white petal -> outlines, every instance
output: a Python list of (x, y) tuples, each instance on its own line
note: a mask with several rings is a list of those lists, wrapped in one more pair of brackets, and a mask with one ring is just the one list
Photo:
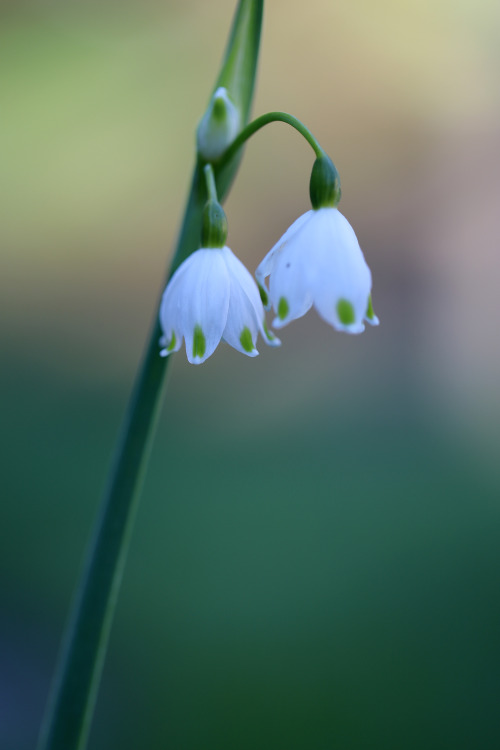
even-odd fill
[[(278, 260), (282, 252), (286, 252), (287, 247), (300, 229), (311, 217), (313, 211), (307, 211), (291, 224), (275, 245), (269, 251), (262, 261), (259, 264), (255, 272), (255, 276), (259, 285), (264, 291), (268, 298), (272, 295), (266, 286), (264, 279), (268, 276), (273, 274)], [(270, 301), (265, 306), (267, 311), (272, 306)], [(282, 326), (286, 323), (278, 321), (278, 326)], [(288, 317), (287, 322), (293, 318)], [(277, 325), (275, 321), (272, 325)]]
[(226, 323), (229, 301), (229, 278), (225, 263), (220, 249), (200, 249), (189, 256), (174, 274), (165, 291), (160, 309), (160, 321), (167, 341), (171, 340), (172, 330), (179, 340), (184, 337), (186, 344), (186, 354), (190, 363), (199, 364), (205, 361), (213, 352), (219, 343)]
[(263, 306), (256, 283), (252, 276), (245, 266), (234, 254), (227, 246), (222, 248), (222, 252), (230, 278), (231, 282), (236, 281), (242, 289), (244, 293), (248, 298), (258, 318), (263, 314)]
[(225, 341), (239, 351), (250, 356), (254, 356), (258, 354), (255, 344), (259, 330), (265, 336), (262, 324), (264, 316), (264, 311), (257, 286), (250, 273), (227, 246), (222, 250), (229, 276), (230, 284), (229, 306), (226, 326), (223, 333), (223, 337)]
[(196, 253), (193, 253), (182, 263), (172, 276), (163, 294), (160, 306), (159, 317), (161, 326), (164, 334), (160, 340), (160, 346), (166, 347), (160, 352), (161, 356), (166, 356), (170, 353), (169, 349), (173, 341), (174, 345), (171, 351), (178, 351), (182, 344), (183, 334), (181, 323), (181, 319), (183, 311), (183, 302), (184, 296), (183, 292), (185, 281), (188, 278), (188, 283), (193, 264), (196, 268), (197, 260)]
[(244, 265), (232, 252), (227, 246), (223, 250), (225, 259), (230, 275), (237, 280), (253, 309), (258, 329), (267, 345), (272, 346), (278, 346), (282, 343), (275, 335), (268, 330), (265, 321), (264, 309), (258, 288), (253, 278)]
[(264, 285), (264, 279), (271, 274), (274, 268), (276, 258), (275, 257), (277, 253), (283, 249), (292, 237), (311, 216), (314, 211), (310, 210), (298, 218), (286, 231), (266, 255), (259, 265), (255, 274), (258, 282), (262, 285)]
[(368, 302), (367, 309), (365, 315), (365, 319), (370, 325), (374, 326), (378, 326), (380, 322), (378, 317), (374, 313), (372, 300), (370, 295)]
[(265, 342), (268, 346), (274, 347), (281, 346), (281, 340), (271, 331), (268, 329), (265, 319), (262, 324), (264, 331), (263, 337)]
[(180, 348), (182, 344), (182, 337), (176, 334), (174, 330), (171, 330), (169, 337), (165, 336), (162, 336), (159, 341), (159, 344), (161, 348), (160, 353), (160, 357), (165, 357), (172, 353), (177, 352)]
[[(337, 209), (319, 209), (316, 214), (311, 240), (314, 244), (313, 261), (315, 273), (311, 278), (313, 289), (314, 304), (320, 316), (337, 329), (351, 333), (361, 333), (364, 329), (363, 321), (366, 312), (371, 286), (371, 275), (352, 227)], [(349, 321), (339, 316), (339, 309), (346, 309), (345, 302), (350, 305), (353, 313)]]
[(313, 298), (310, 280), (310, 229), (315, 212), (309, 211), (298, 219), (290, 228), (296, 231), (284, 233), (284, 240), (275, 252), (273, 262), (274, 267), (270, 279), (270, 297), (275, 310), (278, 314), (272, 325), (276, 327), (282, 327), (291, 321), (304, 315), (312, 306)]
[(237, 350), (249, 356), (255, 356), (259, 353), (256, 348), (256, 341), (258, 333), (258, 327), (253, 309), (248, 299), (239, 285), (235, 281), (231, 286), (229, 307), (226, 325), (223, 334), (223, 338), (226, 342)]
[[(187, 295), (185, 302), (186, 307), (184, 315), (184, 334), (187, 358), (193, 364), (201, 364), (212, 354), (219, 343), (227, 320), (230, 287), (228, 274), (220, 249), (202, 249), (197, 251), (198, 259), (196, 271), (191, 280), (190, 287), (183, 292)], [(200, 328), (205, 341), (203, 353), (195, 353), (193, 349), (194, 337)]]

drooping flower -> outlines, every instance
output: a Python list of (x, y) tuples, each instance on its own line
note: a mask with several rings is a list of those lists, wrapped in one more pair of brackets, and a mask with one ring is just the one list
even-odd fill
[(185, 339), (187, 359), (193, 364), (201, 364), (212, 354), (222, 339), (239, 351), (251, 357), (257, 356), (256, 341), (259, 331), (268, 345), (279, 345), (279, 340), (267, 330), (264, 318), (264, 310), (255, 281), (245, 267), (227, 246), (202, 248), (190, 255), (175, 272), (166, 288), (162, 300), (159, 314), (163, 335), (160, 341), (162, 357), (179, 350)]
[(340, 185), (335, 167), (326, 156), (316, 160), (311, 179), (311, 198), (314, 208), (297, 219), (265, 257), (257, 269), (256, 275), (265, 303), (267, 295), (264, 279), (269, 276), (269, 298), (277, 314), (273, 324), (277, 329), (304, 315), (313, 305), (321, 317), (336, 329), (350, 333), (361, 333), (364, 329), (364, 320), (375, 326), (379, 322), (373, 312), (371, 301), (372, 278), (355, 234), (349, 223), (336, 207), (340, 198)]
[(270, 275), (269, 288), (270, 300), (277, 314), (272, 326), (279, 328), (304, 315), (313, 305), (322, 318), (338, 330), (356, 334), (364, 330), (363, 319), (375, 326), (379, 322), (373, 313), (370, 298), (372, 281), (370, 272), (352, 227), (342, 214), (335, 208), (322, 208), (309, 211), (296, 220), (261, 262), (256, 272), (256, 277), (261, 288), (265, 288), (264, 278)]

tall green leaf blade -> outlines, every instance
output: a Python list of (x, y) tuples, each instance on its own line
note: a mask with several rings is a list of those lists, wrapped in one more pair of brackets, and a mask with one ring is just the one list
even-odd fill
[[(213, 91), (222, 86), (227, 89), (232, 100), (241, 112), (243, 127), (247, 124), (254, 94), (261, 34), (264, 0), (240, 0), (235, 15), (221, 70), (214, 86)], [(184, 259), (199, 247), (201, 232), (201, 217), (206, 197), (206, 192), (203, 175), (202, 162), (198, 161), (195, 167), (186, 210), (170, 274), (180, 265)], [(242, 154), (241, 151), (218, 171), (215, 164), (215, 175), (219, 199), (221, 203), (226, 196), (238, 169)]]

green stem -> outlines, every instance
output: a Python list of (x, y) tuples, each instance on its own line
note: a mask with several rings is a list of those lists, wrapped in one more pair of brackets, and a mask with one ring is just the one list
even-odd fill
[[(159, 340), (162, 333), (156, 313), (144, 359), (128, 408), (117, 445), (115, 457), (83, 572), (70, 615), (38, 744), (39, 750), (83, 750), (86, 745), (112, 621), (142, 484), (159, 413), (169, 359), (159, 357)], [(184, 259), (199, 246), (202, 213), (207, 194), (201, 168), (196, 164), (181, 231), (167, 280)]]
[[(169, 359), (159, 357), (160, 324), (155, 310), (155, 318), (143, 363), (137, 379), (118, 443), (111, 473), (66, 631), (52, 689), (39, 740), (39, 750), (85, 750), (112, 621), (144, 474), (158, 417)], [(243, 121), (247, 120), (253, 94), (260, 41), (263, 0), (239, 0), (224, 61), (216, 87), (224, 84), (241, 108)], [(207, 198), (207, 189), (203, 176), (202, 164), (199, 160), (195, 167), (183, 223), (174, 257), (168, 275), (168, 279), (184, 259), (198, 248), (201, 234), (203, 208)], [(226, 162), (223, 170), (217, 174), (217, 188), (221, 202), (229, 189), (240, 162), (240, 156)]]
[(218, 199), (216, 186), (214, 174), (212, 166), (209, 162), (204, 167), (204, 173), (205, 177), (208, 196), (209, 200), (213, 201), (218, 204)]
[[(83, 574), (68, 624), (57, 668), (52, 692), (39, 741), (39, 750), (83, 750), (86, 744), (113, 616), (144, 474), (157, 422), (169, 359), (159, 356), (159, 339), (162, 332), (156, 314), (143, 364), (134, 389), (117, 447), (115, 459)], [(169, 276), (184, 257), (194, 250), (198, 243), (201, 212), (206, 196), (198, 166), (195, 171), (181, 233)]]
[(288, 113), (277, 111), (273, 111), (260, 116), (248, 124), (240, 133), (223, 154), (217, 161), (215, 165), (218, 171), (222, 169), (236, 155), (243, 145), (252, 135), (265, 126), (273, 122), (283, 122), (288, 124), (299, 132), (306, 140), (313, 149), (317, 157), (325, 156), (326, 154), (316, 139), (304, 124), (294, 116)]

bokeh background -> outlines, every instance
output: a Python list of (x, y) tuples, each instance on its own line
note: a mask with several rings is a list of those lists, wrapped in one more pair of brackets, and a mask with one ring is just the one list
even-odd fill
[[(500, 6), (495, 0), (274, 0), (266, 5), (255, 114), (276, 108), (292, 112), (308, 125), (336, 161), (343, 183), (342, 209), (353, 225), (374, 274), (374, 307), (383, 324), (355, 338), (335, 333), (312, 312), (283, 331), (283, 347), (250, 360), (223, 346), (199, 369), (176, 355), (130, 551), (91, 737), (91, 748), (173, 748), (177, 750), (497, 748), (500, 744), (499, 457)], [(0, 27), (1, 402), (0, 609), (0, 747), (5, 750), (33, 749), (64, 623), (120, 424), (176, 237), (193, 164), (194, 131), (215, 81), (235, 5), (234, 0), (138, 0), (126, 2), (3, 2)], [(311, 150), (293, 130), (276, 123), (252, 139), (228, 202), (229, 243), (251, 270), (292, 221), (307, 208)]]

